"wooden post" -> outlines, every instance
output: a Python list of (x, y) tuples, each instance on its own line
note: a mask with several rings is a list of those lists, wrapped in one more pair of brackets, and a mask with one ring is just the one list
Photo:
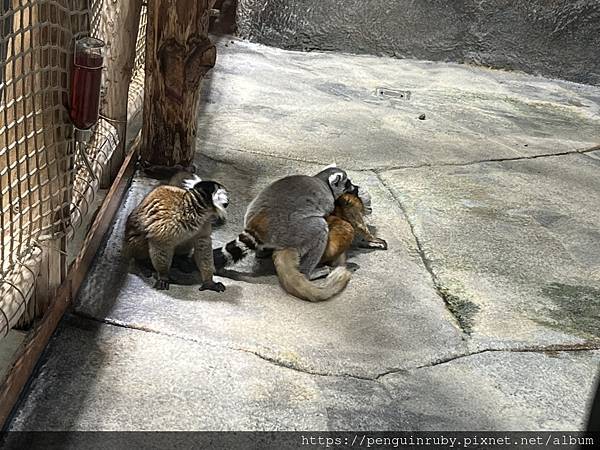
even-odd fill
[(124, 156), (126, 123), (127, 117), (128, 91), (135, 58), (135, 47), (138, 30), (142, 0), (129, 0), (120, 2), (109, 2), (104, 4), (101, 12), (99, 36), (106, 42), (105, 53), (105, 59), (104, 86), (106, 93), (102, 100), (100, 109), (104, 116), (112, 120), (118, 131), (118, 143), (111, 159), (103, 173), (101, 180), (101, 188), (110, 187), (112, 180), (121, 166)]
[(141, 159), (145, 166), (189, 166), (193, 159), (196, 135), (197, 110), (201, 79), (214, 65), (216, 57), (216, 49), (208, 37), (210, 10), (216, 0), (148, 0), (148, 19), (146, 39), (146, 62)]

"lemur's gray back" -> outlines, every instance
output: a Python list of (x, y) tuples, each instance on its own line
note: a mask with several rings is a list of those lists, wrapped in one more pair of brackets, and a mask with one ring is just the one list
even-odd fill
[[(333, 212), (335, 199), (328, 185), (321, 180), (312, 176), (296, 175), (283, 178), (272, 183), (263, 190), (248, 206), (245, 221), (246, 225), (257, 213), (266, 213), (271, 220), (287, 222), (291, 220), (298, 220), (305, 217), (324, 216)], [(273, 221), (270, 226), (278, 226)]]
[[(261, 235), (261, 244), (266, 247), (277, 248), (299, 245), (306, 237), (311, 235), (310, 223), (315, 221), (307, 218), (322, 218), (333, 211), (335, 200), (329, 186), (319, 179), (311, 176), (297, 175), (286, 177), (276, 181), (265, 188), (249, 205), (245, 218), (245, 227), (250, 229), (255, 228), (254, 224), (259, 221), (268, 223), (268, 227)], [(298, 233), (289, 233), (293, 228)], [(323, 218), (321, 226), (326, 226)]]

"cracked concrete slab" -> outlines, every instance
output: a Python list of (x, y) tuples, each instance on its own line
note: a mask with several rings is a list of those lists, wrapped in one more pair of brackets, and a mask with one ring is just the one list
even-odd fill
[[(323, 163), (334, 160), (345, 167), (356, 169), (455, 163), (556, 153), (585, 149), (598, 144), (600, 87), (595, 87), (463, 65), (316, 52), (306, 53), (285, 51), (225, 37), (221, 42), (217, 64), (203, 85), (202, 112), (198, 124), (198, 134), (204, 154), (219, 155), (226, 151), (244, 151)], [(423, 113), (426, 120), (418, 120)]]
[(10, 431), (110, 430), (114, 431), (245, 430), (395, 429), (405, 427), (405, 412), (395, 406), (382, 385), (374, 382), (343, 377), (314, 376), (274, 365), (251, 354), (140, 331), (104, 325), (75, 318), (63, 324), (49, 346), (48, 354), (30, 388), (26, 401), (21, 405), (10, 426)]
[(515, 353), (509, 352), (489, 352), (460, 358), (421, 369), (402, 371), (381, 377), (379, 381), (363, 380), (345, 376), (326, 376), (310, 374), (280, 366), (247, 353), (158, 334), (106, 325), (71, 316), (64, 321), (49, 347), (45, 358), (10, 426), (9, 431), (110, 430), (115, 431), (148, 430), (398, 430), (577, 430), (583, 427), (596, 369), (600, 361), (600, 352)]
[[(410, 229), (393, 198), (372, 172), (351, 173), (355, 182), (366, 187), (373, 197), (374, 214), (371, 221), (380, 236), (388, 240), (389, 251), (353, 251), (349, 261), (359, 266), (345, 292), (330, 301), (318, 304), (302, 301), (288, 295), (280, 288), (271, 262), (253, 259), (227, 272), (220, 280), (228, 287), (224, 294), (198, 291), (199, 277), (174, 274), (182, 285), (172, 285), (169, 291), (155, 291), (151, 281), (136, 273), (128, 273), (121, 259), (121, 242), (126, 216), (155, 183), (136, 177), (108, 238), (80, 292), (75, 310), (93, 318), (179, 336), (201, 342), (211, 342), (256, 353), (289, 366), (317, 373), (351, 374), (368, 378), (393, 368), (412, 367), (463, 353), (466, 346), (452, 316), (447, 311), (418, 255)], [(228, 223), (214, 233), (213, 245), (223, 244), (234, 238), (242, 230), (245, 208), (255, 194), (270, 181), (290, 173), (316, 174), (321, 167), (308, 164), (290, 164), (275, 158), (257, 159), (253, 156), (234, 153), (223, 156), (220, 162), (198, 156), (196, 162), (202, 178), (212, 178), (224, 183), (231, 193)]]
[(400, 170), (383, 173), (381, 177), (392, 190), (406, 212), (426, 259), (451, 309), (477, 345), (490, 346), (600, 342), (600, 291), (598, 287), (600, 268), (600, 212), (596, 205), (600, 205), (600, 191), (598, 181), (600, 162), (581, 154), (557, 157), (411, 170)]
[(398, 404), (411, 413), (410, 424), (417, 430), (519, 430), (526, 431), (549, 430), (583, 430), (587, 422), (588, 403), (594, 392), (595, 380), (600, 362), (600, 352), (577, 352), (486, 352), (462, 358), (435, 366), (387, 376), (381, 380)]

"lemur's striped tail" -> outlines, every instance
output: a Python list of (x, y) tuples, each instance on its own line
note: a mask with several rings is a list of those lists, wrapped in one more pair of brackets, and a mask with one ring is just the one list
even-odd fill
[(223, 247), (217, 248), (213, 250), (213, 256), (215, 268), (218, 269), (231, 265), (245, 258), (250, 251), (255, 251), (261, 243), (248, 229), (239, 234), (238, 238), (228, 243)]

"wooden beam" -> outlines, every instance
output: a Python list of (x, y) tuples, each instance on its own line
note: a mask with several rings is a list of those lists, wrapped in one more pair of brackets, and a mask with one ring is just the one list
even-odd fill
[(133, 148), (131, 152), (127, 155), (107, 195), (85, 240), (80, 254), (71, 266), (67, 277), (56, 292), (55, 297), (43, 318), (35, 327), (21, 348), (13, 364), (9, 370), (1, 386), (0, 395), (0, 424), (4, 426), (20, 396), (49, 340), (72, 300), (76, 296), (79, 289), (108, 228), (121, 202), (123, 196), (132, 179), (137, 159), (137, 149)]
[(208, 37), (210, 11), (216, 0), (149, 0), (147, 14), (145, 86), (141, 156), (142, 163), (146, 166), (189, 166), (192, 162), (195, 148), (197, 113), (201, 79), (215, 65), (216, 49)]
[(106, 90), (106, 94), (103, 98), (100, 107), (101, 113), (110, 120), (112, 124), (116, 126), (118, 134), (118, 145), (104, 171), (100, 180), (101, 188), (109, 187), (123, 161), (125, 150), (125, 139), (127, 116), (128, 94), (135, 58), (135, 48), (139, 25), (142, 0), (130, 0), (119, 2), (106, 2), (103, 6), (101, 12), (99, 36), (105, 41), (105, 63), (104, 82), (103, 86)]

